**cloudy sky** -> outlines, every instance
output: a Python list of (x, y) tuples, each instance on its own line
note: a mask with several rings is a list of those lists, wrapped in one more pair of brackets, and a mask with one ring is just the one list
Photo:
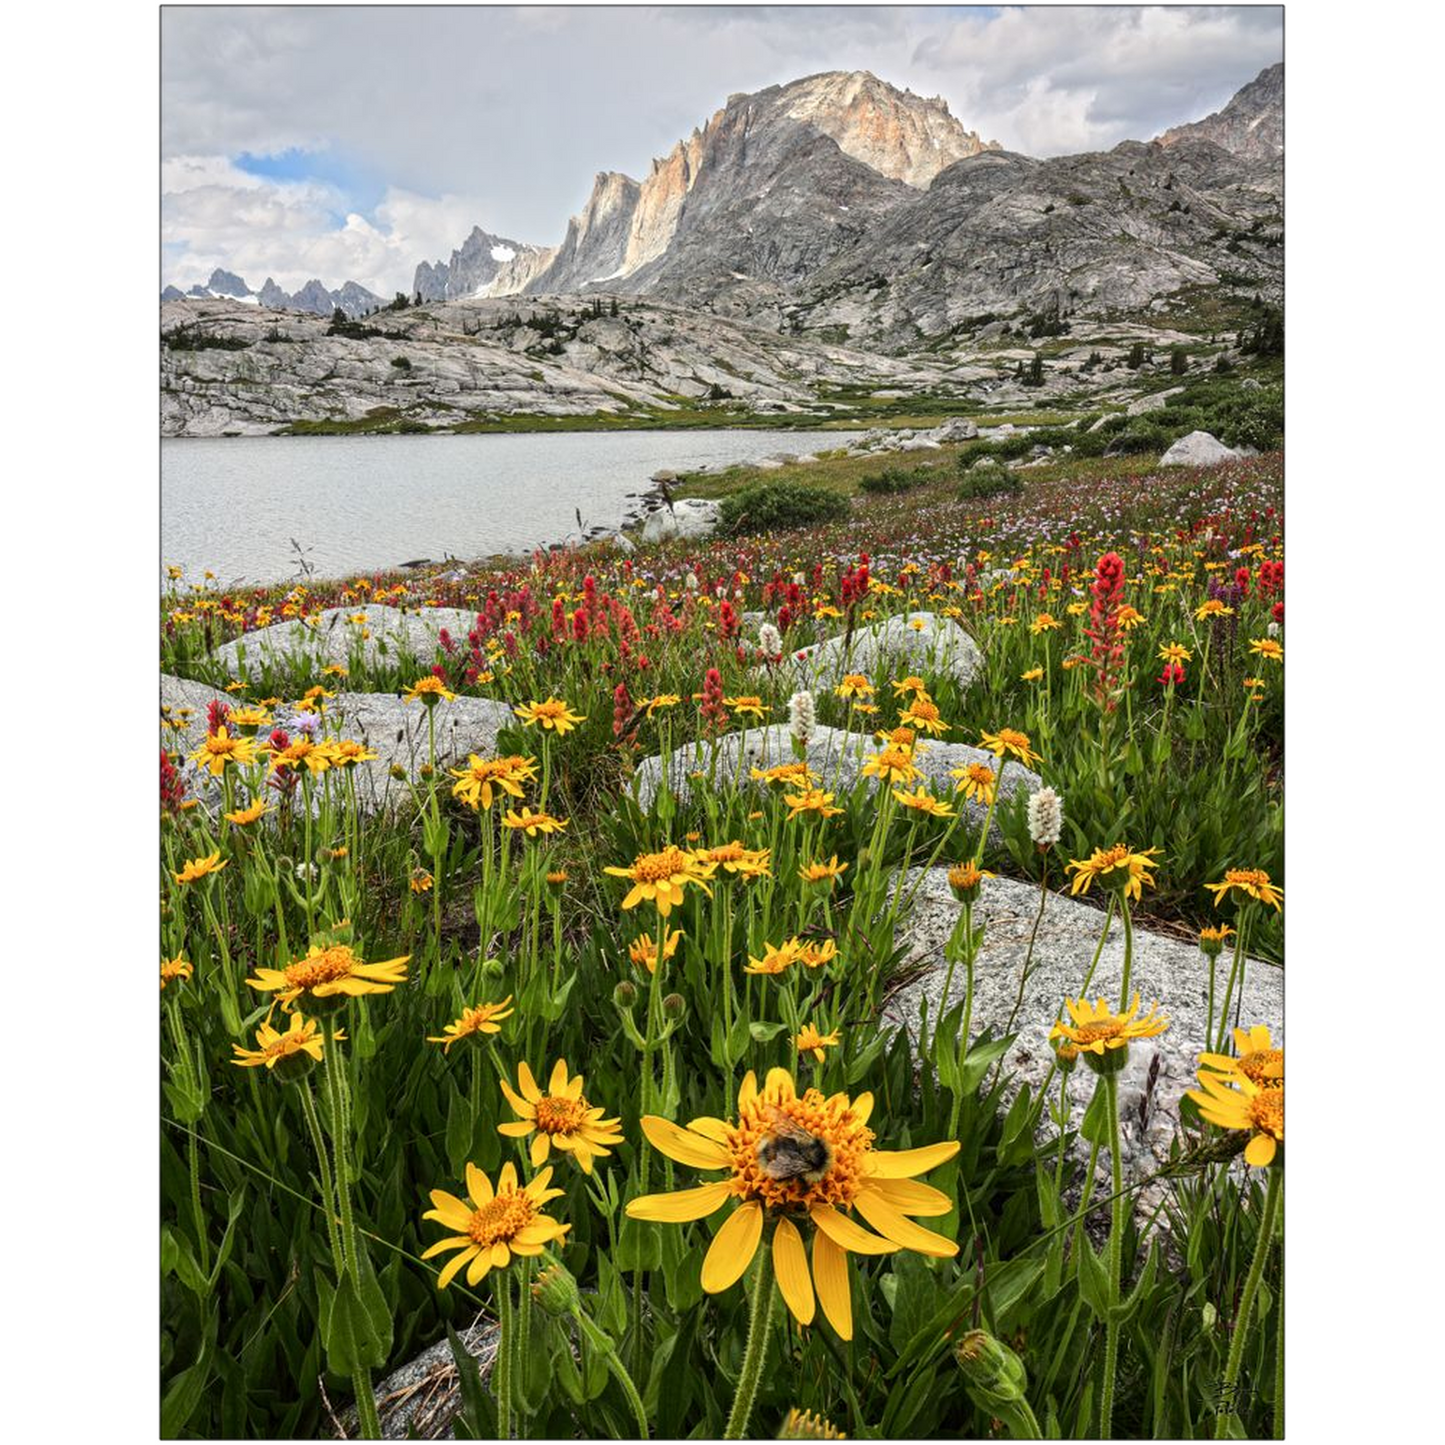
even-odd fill
[(1215, 111), (1260, 70), (1282, 58), (1282, 9), (1275, 7), (378, 7), (162, 8), (162, 281), (188, 287), (223, 265), (258, 289), (268, 274), (289, 290), (316, 276), (332, 287), (352, 278), (384, 296), (409, 287), (418, 260), (445, 258), (476, 223), (493, 233), (539, 244), (556, 243), (601, 169), (637, 176), (734, 94), (833, 69), (867, 69), (894, 85), (945, 98), (965, 127), (1035, 157), (1106, 148)]

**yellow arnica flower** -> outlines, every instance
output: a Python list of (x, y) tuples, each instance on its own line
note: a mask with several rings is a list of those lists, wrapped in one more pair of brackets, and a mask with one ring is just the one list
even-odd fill
[(1249, 644), (1249, 650), (1266, 660), (1280, 663), (1284, 660), (1282, 644), (1271, 638), (1252, 639)]
[(780, 785), (786, 787), (800, 786), (808, 787), (821, 781), (821, 776), (815, 772), (804, 762), (799, 761), (778, 765), (765, 770), (760, 770), (755, 767), (750, 769), (752, 779), (771, 785)]
[(789, 810), (789, 822), (806, 813), (817, 813), (822, 819), (840, 815), (844, 810), (833, 805), (835, 794), (816, 788), (810, 788), (799, 794), (785, 794), (783, 800)]
[(1020, 681), (1033, 682), (1041, 680), (1044, 674), (1044, 669), (1040, 666), (1035, 666), (1020, 674)]
[(901, 697), (909, 693), (926, 693), (926, 685), (923, 679), (915, 675), (911, 675), (891, 683), (895, 696)]
[[(703, 1290), (715, 1294), (732, 1286), (750, 1266), (767, 1224), (772, 1224), (772, 1260), (778, 1287), (791, 1313), (804, 1327), (812, 1324), (818, 1303), (838, 1336), (851, 1340), (853, 1331), (847, 1253), (890, 1254), (904, 1248), (940, 1258), (957, 1254), (956, 1243), (917, 1225), (911, 1216), (943, 1216), (954, 1206), (949, 1196), (913, 1178), (953, 1158), (960, 1146), (956, 1140), (898, 1152), (875, 1150), (868, 1122), (874, 1102), (870, 1093), (851, 1100), (842, 1092), (826, 1097), (814, 1088), (799, 1096), (790, 1073), (775, 1067), (760, 1091), (752, 1071), (745, 1076), (738, 1094), (736, 1124), (705, 1116), (683, 1127), (657, 1116), (643, 1116), (642, 1129), (653, 1146), (670, 1158), (698, 1169), (725, 1171), (723, 1178), (696, 1188), (634, 1199), (625, 1207), (629, 1218), (681, 1223), (706, 1217), (730, 1201), (739, 1201), (715, 1235), (701, 1268)], [(814, 1226), (811, 1266), (797, 1222), (805, 1219)], [(855, 1210), (876, 1234), (855, 1221), (847, 1211)]]
[(611, 1146), (623, 1142), (618, 1118), (604, 1119), (604, 1108), (591, 1106), (583, 1093), (583, 1075), (577, 1074), (569, 1080), (566, 1059), (558, 1059), (550, 1076), (546, 1094), (539, 1089), (526, 1062), (518, 1065), (518, 1095), (505, 1079), (499, 1080), (501, 1089), (519, 1120), (498, 1125), (499, 1134), (516, 1138), (531, 1136), (530, 1158), (533, 1169), (546, 1162), (552, 1145), (572, 1156), (585, 1173), (591, 1173), (593, 1158), (611, 1155)]
[(331, 743), (332, 762), (334, 766), (341, 768), (355, 766), (363, 762), (376, 760), (378, 755), (363, 743), (353, 739), (340, 739)]
[(950, 776), (958, 779), (956, 791), (962, 793), (966, 799), (976, 799), (985, 806), (992, 805), (996, 796), (997, 776), (994, 769), (983, 763), (972, 763), (960, 769), (950, 770)]
[(441, 700), (451, 701), (456, 699), (456, 694), (446, 687), (442, 680), (431, 674), (418, 679), (416, 683), (403, 691), (403, 700), (407, 703), (419, 700), (429, 707), (434, 706)]
[(1201, 621), (1211, 617), (1228, 616), (1233, 616), (1233, 609), (1217, 599), (1211, 598), (1204, 602), (1194, 613), (1195, 619)]
[[(247, 1050), (238, 1045), (231, 1045), (236, 1056), (232, 1061), (236, 1066), (276, 1068), (280, 1064), (283, 1075), (295, 1068), (300, 1056), (315, 1062), (322, 1062), (324, 1039), (321, 1029), (315, 1020), (306, 1019), (298, 1012), (291, 1015), (289, 1028), (283, 1034), (264, 1021), (256, 1033), (257, 1050)], [(345, 1037), (338, 1032), (337, 1038)]]
[(171, 959), (163, 959), (160, 966), (160, 986), (163, 991), (169, 982), (179, 980), (189, 980), (193, 973), (193, 965), (181, 955)]
[(1198, 1075), (1200, 1089), (1186, 1091), (1186, 1097), (1196, 1102), (1205, 1121), (1225, 1129), (1248, 1131), (1251, 1136), (1244, 1150), (1245, 1161), (1255, 1167), (1267, 1167), (1275, 1160), (1277, 1149), (1284, 1139), (1284, 1090), (1282, 1081), (1277, 1086), (1261, 1087), (1241, 1074), (1226, 1077), (1201, 1068)]
[(868, 678), (860, 674), (846, 674), (834, 689), (836, 695), (841, 698), (865, 698), (872, 695), (875, 690)]
[(715, 866), (673, 845), (658, 853), (640, 855), (630, 867), (607, 866), (603, 871), (609, 875), (631, 879), (633, 886), (621, 904), (625, 911), (644, 901), (654, 903), (660, 916), (666, 918), (673, 907), (682, 905), (684, 888), (689, 884), (695, 884), (711, 897), (709, 883)]
[(889, 784), (905, 784), (913, 782), (922, 777), (922, 771), (914, 765), (912, 748), (893, 745), (886, 748), (876, 754), (871, 754), (865, 759), (862, 769), (863, 776), (876, 777)]
[(837, 943), (831, 938), (818, 943), (803, 944), (798, 954), (798, 961), (810, 969), (822, 967), (838, 957)]
[(188, 860), (180, 873), (174, 873), (173, 876), (177, 884), (187, 884), (219, 871), (228, 865), (229, 860), (222, 860), (218, 851), (207, 856)]
[(453, 785), (452, 794), (474, 809), (490, 809), (495, 796), (494, 789), (516, 798), (523, 797), (522, 783), (537, 780), (535, 759), (515, 755), (492, 759), (485, 759), (470, 753), (466, 768), (449, 770), (456, 781)]
[(681, 701), (680, 695), (670, 694), (660, 694), (645, 701), (639, 700), (637, 707), (645, 707), (649, 718), (658, 710), (679, 705)]
[(298, 998), (306, 997), (314, 1012), (322, 1012), (311, 1001), (391, 992), (397, 984), (404, 982), (409, 955), (382, 962), (366, 963), (357, 958), (350, 946), (342, 944), (324, 945), (313, 944), (305, 957), (281, 969), (257, 967), (255, 978), (247, 978), (246, 983), (259, 991), (275, 993), (277, 999), (288, 1011)]
[(512, 1016), (515, 1011), (511, 1006), (512, 995), (497, 1003), (485, 1003), (475, 1007), (466, 1007), (459, 1018), (443, 1027), (443, 1036), (427, 1036), (426, 1041), (443, 1044), (444, 1054), (449, 1053), (450, 1046), (468, 1036), (500, 1033), (500, 1021)]
[(947, 818), (955, 816), (953, 809), (920, 786), (914, 793), (908, 793), (894, 789), (892, 794), (902, 807), (919, 814), (940, 818)]
[(818, 1063), (824, 1062), (826, 1049), (840, 1044), (840, 1034), (834, 1031), (824, 1035), (811, 1025), (805, 1025), (793, 1038), (794, 1044), (800, 1055), (811, 1052)]
[(770, 708), (763, 704), (761, 697), (754, 695), (742, 695), (735, 697), (724, 697), (722, 701), (736, 716), (751, 715), (761, 719)]
[(1199, 1065), (1232, 1076), (1242, 1076), (1259, 1088), (1282, 1088), (1284, 1081), (1284, 1050), (1274, 1048), (1268, 1026), (1256, 1025), (1248, 1030), (1234, 1028), (1232, 1034), (1236, 1052), (1235, 1056), (1207, 1052), (1199, 1055)]
[(254, 744), (248, 738), (231, 733), (227, 726), (223, 725), (205, 739), (197, 750), (189, 755), (191, 760), (218, 778), (228, 765), (250, 764), (255, 758)]
[(770, 849), (752, 850), (737, 840), (709, 849), (700, 849), (697, 856), (702, 863), (711, 863), (725, 872), (746, 878), (770, 877)]
[(1007, 753), (1026, 765), (1039, 762), (1041, 757), (1032, 750), (1030, 740), (1027, 734), (1011, 728), (1001, 728), (997, 734), (981, 733), (981, 744), (1002, 759)]
[(774, 975), (781, 974), (794, 963), (802, 960), (803, 946), (799, 938), (794, 937), (776, 945), (768, 943), (761, 959), (749, 955), (749, 963), (744, 966), (744, 972), (756, 975)]
[(514, 709), (515, 714), (527, 725), (537, 725), (546, 730), (554, 730), (560, 735), (564, 735), (586, 720), (585, 716), (572, 713), (567, 703), (554, 697), (550, 697), (541, 702), (530, 702)]
[(972, 859), (949, 867), (947, 881), (956, 898), (961, 902), (973, 902), (977, 900), (982, 880), (997, 877), (993, 872), (980, 869)]
[(1154, 856), (1160, 851), (1157, 847), (1147, 849), (1142, 853), (1133, 853), (1127, 844), (1120, 843), (1106, 849), (1096, 849), (1088, 860), (1070, 860), (1068, 867), (1075, 875), (1070, 891), (1074, 895), (1087, 892), (1094, 880), (1109, 888), (1122, 888), (1127, 898), (1137, 901), (1141, 898), (1143, 885), (1155, 886), (1152, 870), (1158, 866)]
[(533, 812), (530, 808), (524, 805), (520, 812), (508, 809), (503, 817), (504, 825), (515, 830), (524, 831), (529, 838), (534, 837), (538, 834), (549, 835), (560, 832), (568, 826), (569, 820), (558, 818), (544, 811)]
[(806, 883), (831, 882), (839, 877), (848, 868), (848, 864), (839, 862), (836, 853), (827, 862), (817, 861), (802, 865), (799, 870), (799, 878)]
[[(659, 962), (670, 960), (675, 954), (679, 943), (684, 935), (682, 930), (668, 930), (664, 928), (659, 930), (659, 942), (655, 942), (649, 933), (644, 933), (629, 945), (629, 956), (632, 963), (639, 967), (645, 967), (649, 973), (654, 973)], [(659, 945), (661, 950), (661, 958), (659, 959)]]
[(925, 693), (916, 693), (908, 705), (900, 714), (900, 720), (911, 728), (924, 731), (936, 736), (946, 733), (951, 725), (942, 720), (939, 709), (932, 699)]
[(1126, 1048), (1132, 1039), (1153, 1037), (1163, 1033), (1169, 1027), (1168, 1018), (1159, 1015), (1157, 1002), (1144, 1017), (1136, 1017), (1140, 1008), (1140, 996), (1136, 991), (1130, 1008), (1123, 1014), (1115, 1014), (1102, 997), (1092, 1006), (1086, 998), (1075, 1000), (1065, 998), (1065, 1008), (1074, 1022), (1072, 1026), (1061, 1021), (1054, 1023), (1049, 1039), (1067, 1038), (1082, 1052), (1103, 1056), (1107, 1051)]
[(1181, 664), (1192, 660), (1192, 653), (1181, 644), (1174, 643), (1159, 646), (1158, 654), (1161, 661), (1171, 664)]
[(268, 805), (264, 799), (258, 799), (248, 807), (224, 813), (224, 819), (236, 826), (245, 827), (255, 823), (269, 811)]
[(415, 894), (421, 894), (431, 890), (434, 885), (434, 880), (431, 872), (419, 867), (412, 870), (409, 879), (409, 890)]
[(507, 1268), (514, 1256), (537, 1256), (547, 1244), (562, 1237), (571, 1227), (541, 1213), (541, 1207), (564, 1191), (548, 1188), (553, 1170), (548, 1166), (520, 1189), (514, 1163), (503, 1164), (495, 1192), (487, 1176), (470, 1161), (466, 1168), (469, 1204), (440, 1189), (429, 1192), (434, 1207), (422, 1216), (458, 1232), (433, 1244), (422, 1255), (423, 1260), (448, 1250), (458, 1250), (438, 1274), (438, 1288), (446, 1288), (465, 1264), (467, 1285), (475, 1287), (492, 1268)]
[(1062, 624), (1049, 613), (1045, 612), (1037, 615), (1030, 625), (1030, 632), (1036, 636), (1046, 631), (1060, 628)]
[(293, 740), (283, 749), (269, 748), (272, 772), (288, 767), (292, 768), (303, 767), (314, 775), (318, 775), (332, 766), (333, 756), (330, 744), (318, 744), (302, 734)]
[(1257, 869), (1229, 869), (1221, 882), (1203, 885), (1214, 893), (1214, 903), (1217, 907), (1231, 890), (1238, 890), (1247, 897), (1255, 899), (1282, 911), (1283, 890), (1272, 883), (1268, 871)]
[(1127, 604), (1119, 608), (1115, 616), (1116, 624), (1124, 631), (1131, 631), (1148, 620), (1132, 606)]

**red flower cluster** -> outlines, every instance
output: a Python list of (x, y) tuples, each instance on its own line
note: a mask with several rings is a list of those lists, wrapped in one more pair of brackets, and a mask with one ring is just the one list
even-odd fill
[(160, 796), (162, 812), (175, 814), (179, 812), (187, 790), (186, 782), (166, 751), (162, 749), (160, 753)]
[(214, 736), (219, 729), (227, 725), (231, 711), (228, 703), (221, 699), (212, 699), (207, 708), (207, 731), (209, 736)]
[(1083, 630), (1093, 641), (1091, 659), (1096, 669), (1095, 696), (1106, 712), (1112, 712), (1117, 704), (1117, 693), (1125, 652), (1117, 619), (1119, 610), (1123, 603), (1124, 565), (1118, 553), (1108, 552), (1098, 559), (1091, 588), (1090, 626)]
[(703, 690), (698, 696), (701, 705), (700, 712), (706, 724), (719, 730), (723, 729), (728, 721), (728, 714), (723, 702), (723, 686), (720, 672), (715, 668), (709, 668), (705, 675)]

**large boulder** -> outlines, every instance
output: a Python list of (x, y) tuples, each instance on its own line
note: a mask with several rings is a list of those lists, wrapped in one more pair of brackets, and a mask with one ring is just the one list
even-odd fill
[(444, 629), (462, 647), (477, 618), (475, 612), (448, 608), (423, 608), (406, 611), (374, 602), (368, 605), (327, 609), (306, 620), (292, 619), (252, 631), (215, 649), (212, 656), (231, 673), (253, 672), (267, 663), (288, 667), (298, 661), (317, 670), (328, 665), (348, 665), (358, 648), (367, 663), (406, 656), (430, 665), (436, 656), (439, 632)]
[(953, 417), (942, 423), (930, 433), (932, 439), (938, 443), (955, 442), (974, 439), (978, 436), (978, 426), (972, 419), (963, 417)]
[[(986, 928), (976, 967), (971, 1036), (1017, 1034), (1004, 1060), (1005, 1103), (1027, 1082), (1036, 1093), (1049, 1076), (1054, 1054), (1047, 1036), (1067, 997), (1078, 998), (1106, 918), (1103, 908), (1050, 892), (1039, 924), (1022, 1001), (1012, 1030), (1007, 1029), (1041, 896), (1035, 884), (1000, 878), (985, 881), (973, 917)], [(1126, 1181), (1148, 1175), (1167, 1162), (1170, 1143), (1179, 1130), (1178, 1107), (1183, 1091), (1194, 1086), (1198, 1053), (1205, 1051), (1210, 967), (1196, 944), (1135, 926), (1130, 992), (1139, 991), (1145, 1012), (1156, 999), (1171, 1025), (1162, 1035), (1133, 1044), (1119, 1083), (1119, 1106), (1123, 1129), (1122, 1158)], [(905, 975), (924, 970), (887, 1000), (884, 1025), (918, 1036), (921, 1007), (926, 1004), (931, 1027), (945, 1005), (943, 990), (948, 970), (943, 950), (962, 908), (949, 890), (944, 867), (912, 870), (904, 887), (918, 886), (903, 920), (900, 942), (906, 951), (899, 968)], [(1239, 1017), (1242, 1025), (1266, 1024), (1277, 1041), (1283, 1037), (1283, 970), (1252, 958), (1247, 963)], [(1088, 989), (1088, 997), (1117, 1000), (1122, 983), (1123, 931), (1114, 921)], [(1081, 1064), (1070, 1080), (1071, 1127), (1078, 1129), (1097, 1077)], [(1137, 1203), (1141, 1213), (1151, 1212), (1168, 1189), (1162, 1181), (1146, 1187)], [(1232, 956), (1227, 951), (1216, 963), (1216, 1009), (1221, 1005)], [(946, 1007), (962, 1001), (965, 981), (962, 969), (956, 969)], [(1058, 1137), (1045, 1113), (1040, 1138)], [(1087, 1159), (1088, 1145), (1075, 1142), (1079, 1158)], [(1098, 1181), (1106, 1185), (1106, 1157)]]
[(1208, 432), (1197, 430), (1175, 441), (1161, 457), (1159, 466), (1209, 467), (1237, 459), (1240, 454), (1225, 445)]
[[(339, 718), (341, 736), (365, 742), (379, 756), (354, 768), (359, 807), (370, 813), (410, 795), (407, 783), (393, 778), (390, 769), (397, 764), (413, 782), (430, 755), (426, 705), (419, 702), (407, 703), (398, 695), (342, 692), (325, 701), (326, 719)], [(494, 699), (461, 697), (439, 704), (436, 716), (436, 747), (438, 766), (464, 761), (468, 754), (494, 755), (500, 729), (518, 723), (510, 706)], [(238, 697), (192, 681), (162, 674), (161, 697), (162, 715), (180, 726), (162, 726), (162, 745), (185, 756), (197, 749), (206, 735), (206, 710), (213, 699), (239, 706)], [(208, 775), (188, 761), (183, 766), (191, 797), (218, 798), (219, 790)], [(284, 705), (274, 709), (275, 725), (295, 734), (298, 714), (295, 709)]]
[(1126, 416), (1134, 417), (1167, 407), (1171, 398), (1183, 392), (1183, 386), (1177, 386), (1138, 398), (1126, 407)]
[(686, 540), (708, 536), (716, 527), (720, 510), (717, 502), (701, 499), (682, 499), (671, 507), (658, 509), (649, 516), (642, 530), (643, 543), (654, 543), (681, 538)]
[[(796, 760), (790, 730), (784, 723), (732, 732), (673, 749), (667, 774), (673, 794), (685, 800), (696, 783), (713, 788), (728, 786), (767, 786), (752, 779), (751, 769), (763, 770)], [(861, 776), (864, 759), (882, 747), (872, 735), (819, 726), (812, 730), (805, 752), (805, 761), (821, 777), (824, 790), (839, 792), (851, 789)], [(956, 782), (949, 772), (977, 762), (998, 768), (994, 754), (965, 744), (920, 741), (914, 760), (926, 784), (941, 797), (952, 797)], [(662, 774), (663, 759), (656, 755), (639, 763), (634, 780), (637, 800), (646, 809), (656, 797)], [(1038, 775), (1017, 763), (1007, 762), (1000, 776), (1001, 796), (1009, 800), (1021, 787), (1032, 793), (1042, 785)], [(987, 810), (967, 801), (963, 813), (976, 827), (981, 826)], [(866, 779), (871, 789), (879, 787), (877, 778)]]
[(795, 667), (807, 685), (833, 687), (845, 674), (858, 672), (876, 680), (881, 670), (892, 669), (894, 678), (915, 672), (927, 681), (946, 675), (962, 689), (967, 687), (983, 665), (982, 653), (973, 638), (953, 620), (931, 612), (910, 612), (856, 628), (851, 638), (841, 634), (795, 653)]

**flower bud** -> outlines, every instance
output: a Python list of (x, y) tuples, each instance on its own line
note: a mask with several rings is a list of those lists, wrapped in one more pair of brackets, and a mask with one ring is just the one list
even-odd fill
[(952, 866), (948, 871), (947, 880), (954, 895), (960, 903), (972, 903), (978, 900), (981, 882), (986, 875), (971, 861)]
[(502, 978), (506, 968), (500, 958), (494, 957), (488, 957), (482, 964), (482, 973), (484, 977), (493, 979)]
[(1076, 1067), (1081, 1051), (1077, 1045), (1063, 1040), (1055, 1044), (1056, 1061), (1061, 1072), (1065, 1074), (1071, 1074)]
[(1027, 1373), (1022, 1361), (1014, 1351), (984, 1330), (976, 1329), (965, 1334), (955, 1347), (955, 1357), (964, 1375), (967, 1392), (977, 1407), (994, 1416), (1026, 1399)]
[[(285, 1083), (295, 1082), (305, 1077), (315, 1067), (315, 1061), (305, 1051), (297, 1051), (277, 1059), (270, 1072), (279, 1081)], [(318, 1010), (315, 1005), (326, 1000), (308, 1000), (309, 1011), (313, 1016), (326, 1010)]]
[(808, 1410), (799, 1410), (795, 1407), (789, 1410), (788, 1415), (776, 1438), (782, 1440), (825, 1439), (847, 1439), (846, 1434), (835, 1427), (825, 1418)]
[(637, 991), (635, 987), (630, 981), (622, 980), (615, 987), (613, 993), (614, 1004), (621, 1009), (629, 1010), (635, 1005), (637, 998)]
[(670, 993), (663, 998), (661, 1006), (665, 1017), (672, 1019), (681, 1019), (686, 1011), (686, 1001), (680, 994)]
[[(421, 764), (419, 771), (419, 775), (423, 780), (428, 780), (433, 776), (435, 771), (430, 763)], [(433, 701), (432, 705), (436, 705)]]
[(389, 774), (392, 779), (396, 781), (405, 781), (407, 776), (404, 768), (398, 763), (393, 763), (389, 770)]
[(569, 1314), (579, 1305), (580, 1297), (575, 1277), (559, 1262), (551, 1262), (540, 1270), (531, 1287), (533, 1299), (548, 1315), (559, 1316)]

